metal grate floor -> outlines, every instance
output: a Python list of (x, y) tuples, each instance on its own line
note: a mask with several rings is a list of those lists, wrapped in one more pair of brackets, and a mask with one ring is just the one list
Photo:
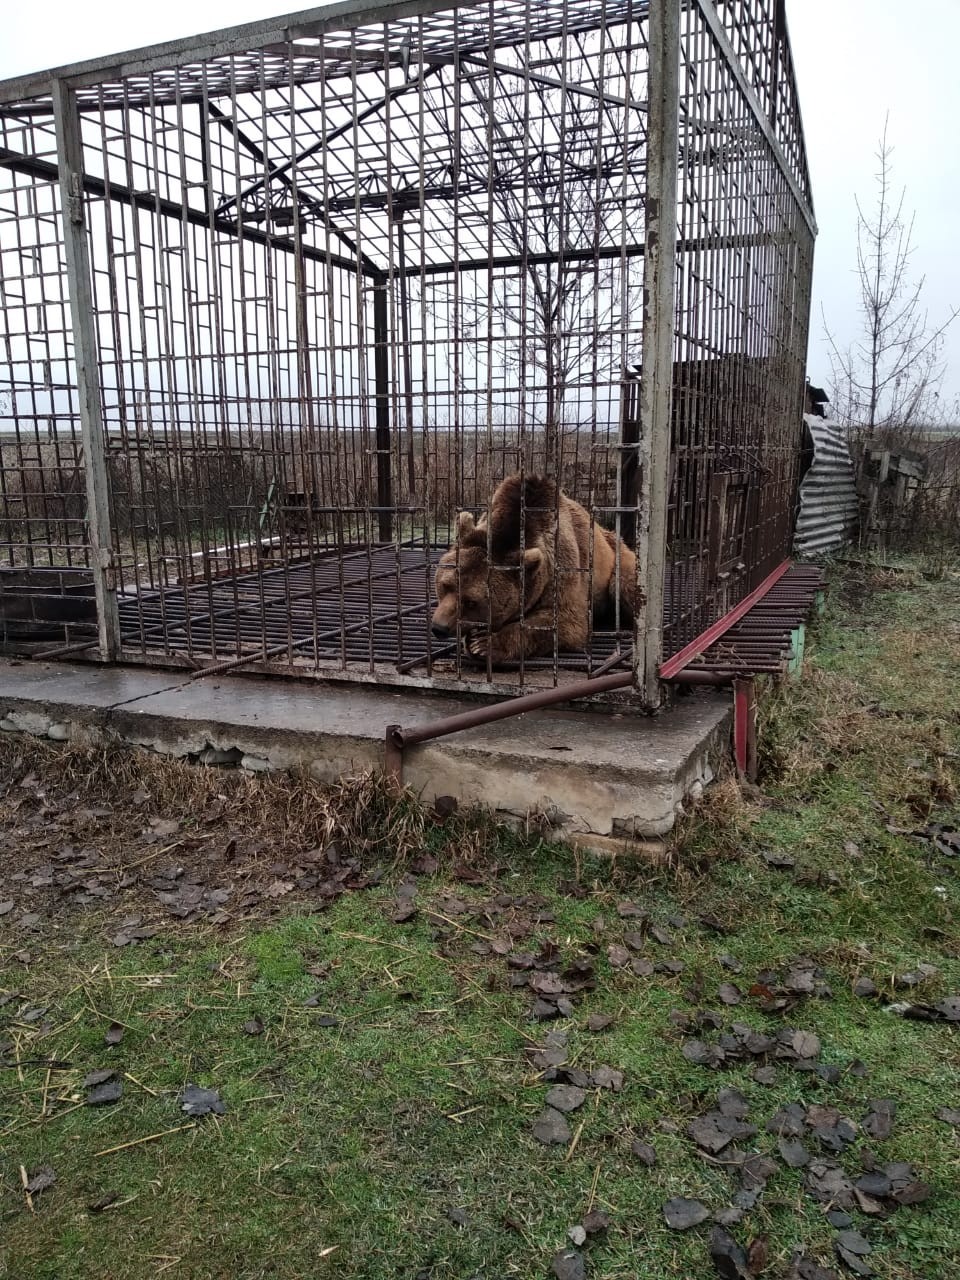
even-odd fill
[[(454, 645), (437, 641), (430, 633), (433, 568), (443, 549), (372, 546), (242, 575), (182, 584), (121, 599), (120, 614), (124, 650), (154, 651), (226, 663), (291, 658), (301, 666), (328, 669), (332, 666), (354, 671), (392, 668), (398, 674), (456, 674), (459, 670)], [(586, 675), (633, 649), (631, 632), (596, 631), (589, 651), (556, 655), (557, 671)], [(555, 659), (549, 656), (524, 663), (529, 672), (553, 672)], [(463, 662), (463, 675), (477, 675), (480, 667)]]

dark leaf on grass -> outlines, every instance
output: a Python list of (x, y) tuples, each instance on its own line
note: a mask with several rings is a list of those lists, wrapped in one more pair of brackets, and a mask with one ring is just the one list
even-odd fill
[(830, 1085), (838, 1083), (841, 1077), (842, 1073), (839, 1067), (829, 1064), (821, 1064), (817, 1064), (816, 1071), (817, 1077)]
[(622, 918), (628, 918), (645, 919), (648, 915), (647, 911), (642, 908), (637, 904), (629, 901), (623, 901), (617, 904), (617, 914)]
[(729, 1227), (737, 1225), (742, 1221), (745, 1215), (745, 1211), (740, 1206), (729, 1206), (714, 1213), (713, 1218), (714, 1222), (724, 1227)]
[(631, 1153), (639, 1159), (644, 1164), (649, 1167), (655, 1166), (657, 1157), (654, 1148), (649, 1144), (636, 1139), (631, 1142)]
[(192, 1116), (200, 1117), (210, 1113), (219, 1114), (225, 1114), (226, 1108), (219, 1095), (218, 1090), (208, 1089), (192, 1084), (188, 1084), (180, 1096), (179, 1103), (181, 1110)]
[(787, 990), (794, 994), (802, 995), (807, 994), (813, 994), (816, 990), (815, 976), (812, 970), (807, 968), (798, 968), (790, 971), (784, 980), (784, 985)]
[(777, 1072), (775, 1067), (771, 1065), (756, 1067), (752, 1073), (752, 1079), (757, 1083), (767, 1086), (771, 1086), (777, 1083)]
[(818, 1159), (812, 1160), (805, 1170), (805, 1182), (809, 1191), (818, 1202), (845, 1209), (851, 1208), (854, 1202), (853, 1185), (843, 1169), (832, 1161)]
[(799, 1137), (803, 1132), (807, 1117), (807, 1110), (801, 1103), (791, 1103), (776, 1112), (767, 1123), (767, 1131), (778, 1136)]
[(549, 1091), (545, 1099), (547, 1106), (564, 1113), (570, 1113), (582, 1106), (587, 1096), (584, 1090), (575, 1086), (562, 1084), (556, 1086)]
[(952, 996), (939, 1001), (934, 1007), (937, 1012), (947, 1021), (956, 1022), (960, 1021), (960, 996)]
[(725, 1005), (735, 1005), (740, 1003), (742, 998), (742, 994), (736, 985), (729, 983), (723, 983), (718, 989), (718, 997)]
[(684, 962), (676, 959), (669, 959), (658, 963), (655, 967), (656, 971), (669, 973), (677, 975), (683, 972), (685, 967)]
[(787, 854), (774, 850), (765, 850), (762, 855), (764, 860), (768, 866), (779, 869), (788, 869), (795, 866), (795, 859)]
[(571, 1001), (565, 997), (560, 997), (556, 999), (556, 1007), (559, 1014), (565, 1018), (569, 1018), (573, 1017), (575, 1010)]
[(541, 999), (537, 999), (531, 1007), (528, 1016), (535, 1021), (548, 1021), (557, 1018), (561, 1014), (556, 1004), (549, 1003)]
[(664, 1217), (668, 1226), (675, 1230), (685, 1230), (698, 1225), (709, 1217), (709, 1211), (703, 1203), (697, 1200), (680, 1197), (668, 1200), (663, 1206)]
[(458, 804), (457, 798), (449, 795), (437, 796), (434, 802), (433, 813), (433, 818), (441, 824), (457, 812)]
[(813, 1032), (798, 1030), (793, 1033), (789, 1042), (790, 1047), (800, 1059), (815, 1058), (821, 1053), (821, 1043), (819, 1037)]
[(40, 1193), (53, 1185), (57, 1180), (57, 1176), (53, 1168), (47, 1164), (39, 1167), (29, 1174), (25, 1189), (31, 1195)]
[(0, 903), (0, 916), (6, 915), (13, 910), (15, 904), (13, 900), (6, 900), (1, 902)]
[(802, 1256), (793, 1258), (790, 1270), (784, 1280), (839, 1280), (837, 1272), (831, 1268), (825, 1268), (813, 1260)]
[(452, 1207), (447, 1209), (447, 1217), (450, 1222), (457, 1226), (462, 1227), (469, 1225), (470, 1220), (469, 1215), (465, 1209), (461, 1207)]
[(563, 1114), (551, 1107), (545, 1107), (533, 1125), (533, 1133), (535, 1138), (544, 1145), (564, 1145), (570, 1141), (572, 1135), (568, 1124)]
[(123, 1090), (122, 1082), (119, 1078), (106, 1081), (91, 1088), (88, 1092), (85, 1102), (87, 1106), (98, 1106), (111, 1104), (117, 1102), (121, 1099)]
[(862, 1123), (863, 1131), (876, 1140), (882, 1140), (890, 1137), (897, 1108), (896, 1100), (887, 1098), (870, 1100), (870, 1110)]
[(624, 1073), (605, 1065), (601, 1065), (593, 1070), (590, 1078), (593, 1085), (598, 1088), (607, 1088), (617, 1093), (621, 1090), (624, 1079)]
[(687, 1125), (687, 1132), (697, 1145), (711, 1154), (717, 1154), (733, 1141), (756, 1136), (757, 1127), (734, 1117), (726, 1116), (719, 1112), (711, 1112), (703, 1116), (693, 1118)]
[(630, 969), (633, 974), (638, 977), (644, 978), (652, 976), (654, 969), (653, 963), (648, 959), (644, 957), (639, 957), (634, 959), (630, 963)]
[(340, 1026), (340, 1019), (332, 1015), (323, 1015), (316, 1019), (316, 1026), (323, 1028), (333, 1028)]
[(790, 1168), (800, 1168), (806, 1166), (811, 1160), (810, 1154), (802, 1142), (796, 1139), (789, 1139), (781, 1137), (778, 1142), (778, 1147), (781, 1157)]
[(124, 1029), (122, 1025), (116, 1022), (111, 1022), (104, 1036), (104, 1043), (109, 1046), (115, 1046), (121, 1043), (124, 1033)]
[(769, 1241), (767, 1236), (761, 1235), (751, 1240), (747, 1253), (748, 1269), (753, 1273), (760, 1273), (766, 1269), (769, 1256)]
[[(868, 1195), (855, 1186), (854, 1189), (854, 1195), (858, 1209), (864, 1214), (870, 1216), (878, 1216), (884, 1212), (884, 1207), (881, 1202)], [(849, 1225), (849, 1221), (845, 1225)]]
[(610, 1222), (609, 1216), (605, 1213), (597, 1210), (593, 1210), (585, 1215), (582, 1221), (582, 1225), (588, 1236), (600, 1234), (608, 1229)]
[(871, 978), (865, 975), (860, 975), (853, 984), (853, 994), (859, 997), (872, 997), (878, 994), (878, 988)]
[(545, 996), (559, 995), (565, 992), (566, 986), (559, 974), (552, 972), (535, 972), (528, 978), (528, 984), (531, 989)]
[(739, 1090), (732, 1088), (723, 1088), (717, 1094), (717, 1108), (722, 1115), (739, 1119), (745, 1119), (749, 1111), (749, 1102)]
[(399, 924), (406, 923), (414, 919), (419, 914), (419, 909), (415, 903), (407, 897), (403, 899), (399, 899), (389, 915), (390, 920), (394, 923)]
[(759, 1154), (751, 1154), (744, 1159), (740, 1167), (740, 1175), (744, 1188), (748, 1190), (762, 1190), (768, 1179), (778, 1171), (778, 1166), (772, 1158)]
[(100, 1213), (115, 1203), (119, 1198), (119, 1194), (115, 1192), (108, 1192), (103, 1195), (93, 1202), (87, 1205), (88, 1212), (95, 1214)]
[(743, 1249), (723, 1226), (718, 1225), (712, 1229), (709, 1242), (709, 1250), (715, 1272), (725, 1280), (750, 1280), (750, 1271), (748, 1267), (747, 1255)]
[(937, 974), (937, 967), (927, 964), (921, 964), (913, 971), (906, 972), (895, 978), (895, 985), (900, 988), (908, 989), (922, 984)]
[(578, 1224), (568, 1229), (567, 1234), (573, 1245), (579, 1248), (585, 1244), (587, 1239), (587, 1234), (582, 1224)]
[(89, 1089), (97, 1086), (115, 1077), (117, 1073), (115, 1068), (107, 1068), (92, 1071), (85, 1077), (82, 1083), (83, 1087)]
[(624, 933), (623, 940), (624, 944), (630, 949), (634, 951), (642, 951), (645, 945), (645, 939), (642, 933), (635, 931), (629, 931)]
[(839, 1258), (852, 1270), (858, 1275), (867, 1276), (872, 1275), (872, 1269), (863, 1261), (872, 1251), (872, 1246), (860, 1232), (852, 1229), (847, 1229), (839, 1232), (835, 1242), (835, 1248)]
[(586, 1269), (583, 1255), (575, 1249), (568, 1249), (557, 1253), (552, 1260), (552, 1271), (557, 1280), (586, 1280)]
[(705, 1042), (695, 1039), (684, 1043), (681, 1051), (685, 1059), (689, 1062), (696, 1065), (706, 1065), (712, 1061), (712, 1047)]
[(929, 1198), (932, 1193), (930, 1186), (922, 1181), (914, 1180), (905, 1185), (895, 1188), (891, 1197), (898, 1205), (905, 1206), (921, 1203)]
[(243, 1028), (244, 1033), (251, 1036), (257, 1036), (262, 1034), (264, 1030), (264, 1024), (262, 1020), (259, 1016), (255, 1016), (244, 1023)]
[(946, 1107), (942, 1107), (936, 1114), (936, 1118), (950, 1125), (956, 1126), (960, 1126), (960, 1109)]
[(718, 961), (722, 967), (732, 972), (737, 973), (741, 971), (742, 965), (733, 957), (728, 953), (723, 953), (718, 957)]
[(620, 968), (626, 966), (629, 962), (631, 958), (630, 952), (626, 947), (619, 944), (610, 944), (607, 949), (607, 955), (610, 965), (615, 968)]
[(586, 1029), (592, 1032), (601, 1032), (608, 1028), (614, 1021), (613, 1015), (609, 1015), (593, 1013), (587, 1018), (586, 1025)]
[(649, 931), (651, 936), (660, 944), (666, 946), (670, 946), (674, 945), (674, 937), (666, 930), (656, 925), (652, 925)]
[(852, 1226), (852, 1219), (849, 1214), (840, 1210), (831, 1210), (827, 1212), (826, 1217), (831, 1226), (839, 1230)]

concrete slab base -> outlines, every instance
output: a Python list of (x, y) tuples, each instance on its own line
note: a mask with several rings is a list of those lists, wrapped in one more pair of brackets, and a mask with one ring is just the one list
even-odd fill
[[(385, 727), (392, 722), (415, 727), (470, 708), (468, 701), (365, 686), (293, 683), (233, 676), (192, 680), (171, 671), (0, 660), (0, 729), (68, 741), (117, 741), (201, 763), (236, 766), (255, 771), (304, 769), (323, 782), (349, 773), (382, 769)], [(573, 709), (541, 710), (419, 745), (405, 752), (404, 781), (428, 800), (452, 794), (463, 804), (482, 804), (509, 819), (549, 825), (559, 836), (599, 837), (597, 844), (607, 849), (662, 836), (672, 828), (685, 802), (698, 796), (712, 779), (720, 757), (728, 751), (731, 715), (729, 696), (709, 690), (692, 694), (655, 718)]]

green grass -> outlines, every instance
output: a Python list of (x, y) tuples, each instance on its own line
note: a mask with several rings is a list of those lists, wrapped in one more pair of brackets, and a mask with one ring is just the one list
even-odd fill
[[(954, 1027), (909, 1021), (851, 993), (851, 981), (865, 972), (891, 997), (895, 975), (929, 962), (938, 972), (907, 998), (930, 1000), (960, 990), (957, 869), (897, 829), (960, 822), (960, 720), (955, 685), (960, 653), (960, 581), (879, 574), (870, 593), (850, 606), (840, 578), (810, 646), (807, 673), (765, 706), (763, 797), (736, 797), (725, 783), (683, 829), (678, 871), (615, 867), (486, 827), (475, 842), (480, 867), (502, 869), (479, 885), (456, 882), (448, 856), (449, 829), (428, 827), (423, 842), (441, 854), (439, 871), (419, 880), (420, 915), (402, 926), (388, 920), (399, 867), (378, 888), (347, 894), (319, 915), (300, 907), (239, 932), (173, 924), (139, 946), (103, 950), (101, 917), (69, 916), (21, 962), (24, 940), (0, 921), (0, 987), (20, 993), (0, 1010), (0, 1040), (13, 1040), (0, 1073), (0, 1274), (23, 1280), (300, 1277), (426, 1280), (541, 1276), (589, 1207), (609, 1213), (610, 1230), (587, 1247), (588, 1276), (611, 1280), (709, 1277), (705, 1226), (680, 1234), (665, 1227), (660, 1206), (673, 1195), (700, 1197), (714, 1210), (730, 1203), (738, 1184), (723, 1170), (702, 1162), (683, 1130), (725, 1084), (742, 1088), (761, 1131), (750, 1146), (776, 1150), (762, 1125), (782, 1103), (827, 1102), (859, 1122), (870, 1098), (895, 1097), (899, 1107), (892, 1137), (872, 1144), (881, 1160), (910, 1160), (934, 1191), (929, 1201), (876, 1221), (852, 1215), (874, 1244), (875, 1273), (890, 1280), (960, 1276), (960, 1149), (955, 1131), (934, 1117), (940, 1106), (960, 1106), (960, 1044)], [(785, 1024), (817, 1032), (828, 1065), (862, 1060), (870, 1074), (830, 1085), (783, 1065), (772, 1087), (753, 1082), (748, 1064), (717, 1072), (687, 1063), (670, 1012), (704, 1007), (767, 1031)], [(531, 951), (551, 939), (566, 960), (587, 956), (597, 965), (597, 989), (580, 996), (574, 1019), (541, 1025), (527, 1020), (529, 994), (513, 990), (504, 958), (482, 953), (483, 937), (505, 937), (511, 919), (530, 924), (515, 949)], [(768, 1237), (768, 1276), (784, 1276), (795, 1248), (832, 1265), (833, 1230), (796, 1171), (781, 1167), (735, 1234), (743, 1242)], [(573, 1149), (541, 1147), (530, 1133), (547, 1091), (524, 1049), (559, 1027), (569, 1031), (570, 1061), (587, 1070), (604, 1063), (625, 1072), (623, 1091), (593, 1090), (571, 1121)], [(719, 983), (735, 981), (744, 993), (762, 970), (783, 970), (799, 955), (820, 965), (833, 996), (807, 1000), (784, 1016), (764, 1014), (752, 998), (726, 1010), (715, 997)], [(628, 897), (674, 934), (673, 947), (647, 940), (645, 955), (682, 960), (685, 971), (641, 980), (609, 966), (605, 948), (635, 926), (615, 910)], [(119, 1105), (70, 1110), (85, 1073), (105, 1065), (126, 1072)], [(229, 1110), (192, 1126), (175, 1101), (186, 1081), (219, 1088)], [(58, 1181), (27, 1207), (18, 1171), (52, 1164)], [(477, 910), (496, 894), (543, 896), (490, 921)], [(469, 905), (452, 925), (427, 914), (445, 892)], [(658, 1165), (648, 1170), (629, 1150), (640, 1135), (657, 1148)], [(588, 1012), (609, 1012), (615, 1022), (600, 1035), (583, 1028)], [(772, 848), (797, 859), (792, 870), (771, 869), (761, 855)], [(125, 1024), (120, 1046), (102, 1043), (111, 1018)], [(34, 1058), (68, 1060), (69, 1068), (49, 1073)], [(708, 914), (728, 923), (724, 936), (699, 923)], [(117, 1199), (99, 1214), (88, 1207), (108, 1193)], [(263, 1019), (263, 1035), (243, 1032), (252, 1017)], [(742, 968), (733, 975), (719, 961), (728, 952)], [(859, 1145), (840, 1159), (853, 1171)]]

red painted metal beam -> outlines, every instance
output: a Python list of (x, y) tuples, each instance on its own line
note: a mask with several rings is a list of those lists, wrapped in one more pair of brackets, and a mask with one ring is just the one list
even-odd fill
[(732, 610), (667, 661), (661, 665), (659, 675), (662, 680), (669, 680), (680, 672), (691, 662), (702, 654), (731, 628), (762, 599), (790, 568), (791, 562), (786, 560), (751, 593)]

